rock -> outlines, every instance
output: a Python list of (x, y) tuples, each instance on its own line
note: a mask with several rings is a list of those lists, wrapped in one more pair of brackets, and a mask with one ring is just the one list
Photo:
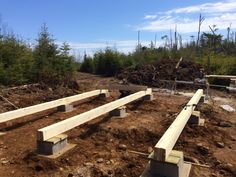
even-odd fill
[(197, 149), (202, 155), (206, 155), (209, 154), (209, 147), (204, 146), (202, 143), (198, 143), (197, 145)]
[(149, 146), (148, 149), (148, 153), (151, 153), (153, 150), (153, 148)]
[(0, 162), (4, 165), (10, 162), (8, 160), (4, 160)]
[(224, 110), (228, 112), (235, 112), (235, 109), (233, 108), (229, 105), (221, 105), (220, 107)]
[(232, 124), (229, 122), (223, 121), (219, 123), (218, 126), (223, 127), (232, 127)]
[(14, 100), (14, 104), (17, 104), (15, 105), (19, 104), (19, 102), (17, 99), (15, 102)]
[(97, 157), (100, 158), (108, 158), (110, 155), (110, 153), (108, 152), (98, 152)]
[(109, 177), (109, 175), (106, 171), (102, 171), (102, 177)]
[(215, 166), (217, 166), (221, 164), (221, 161), (217, 159), (214, 163)]
[(110, 165), (111, 163), (112, 162), (108, 161), (107, 160), (106, 165)]
[(167, 118), (171, 115), (167, 113), (165, 116)]
[(75, 175), (71, 173), (70, 174), (69, 172), (68, 177), (73, 177)]
[(119, 144), (118, 148), (122, 150), (126, 150), (127, 148), (128, 147), (124, 144)]
[(94, 166), (93, 163), (89, 162), (85, 162), (87, 163), (84, 163), (84, 165), (90, 167)]
[(184, 158), (185, 161), (187, 161), (199, 164), (198, 158), (197, 160), (196, 158), (189, 156), (185, 155)]
[(6, 164), (10, 162), (5, 158), (1, 158), (0, 161), (2, 165), (5, 165)]
[(223, 142), (216, 142), (216, 146), (220, 148), (224, 148), (225, 146)]
[(102, 158), (98, 158), (97, 161), (97, 163), (101, 163), (105, 160)]
[(231, 173), (235, 173), (236, 175), (236, 170), (235, 170), (233, 165), (229, 163), (225, 163), (227, 164), (221, 164), (220, 167), (221, 169), (227, 171)]
[(214, 172), (213, 174), (212, 172), (211, 177), (217, 177), (217, 176)]

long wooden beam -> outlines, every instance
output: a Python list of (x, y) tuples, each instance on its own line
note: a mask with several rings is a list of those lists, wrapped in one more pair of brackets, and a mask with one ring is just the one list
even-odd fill
[(227, 79), (236, 79), (236, 76), (232, 75), (205, 75), (206, 78), (214, 78)]
[(108, 90), (95, 90), (93, 91), (92, 91), (76, 95), (60, 99), (44, 103), (16, 110), (7, 112), (0, 114), (0, 123), (19, 118), (25, 116), (33, 114), (39, 112), (47, 110), (53, 108), (63, 105), (69, 104), (74, 102), (77, 101), (84, 99), (102, 94), (108, 92)]
[(140, 91), (144, 91), (148, 89), (148, 87), (147, 86), (137, 85), (129, 85), (117, 84), (113, 83), (115, 84), (103, 85), (101, 85), (96, 88), (101, 89), (101, 88), (105, 89), (103, 88), (110, 90), (108, 91), (114, 90), (118, 90), (133, 91), (137, 92)]
[(37, 136), (38, 140), (43, 141), (44, 141), (53, 137), (57, 135), (65, 132), (71, 129), (91, 120), (109, 112), (126, 104), (143, 97), (152, 93), (152, 89), (148, 89), (145, 91), (140, 91), (138, 92), (125, 97), (109, 103), (96, 108), (89, 111), (81, 114), (51, 125), (38, 130), (37, 132)]
[(179, 137), (181, 133), (189, 119), (196, 106), (203, 95), (203, 90), (201, 89), (199, 89), (194, 95), (177, 117), (158, 142), (155, 146), (154, 149), (154, 159), (158, 160), (159, 161), (165, 161), (165, 160), (169, 155)]
[(109, 84), (108, 89), (109, 90), (120, 90), (135, 91), (144, 91), (148, 89), (148, 88), (147, 86), (135, 85), (130, 85), (114, 84)]

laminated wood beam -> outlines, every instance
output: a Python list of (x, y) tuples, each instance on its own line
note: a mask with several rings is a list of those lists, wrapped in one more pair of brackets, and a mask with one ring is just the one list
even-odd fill
[(155, 146), (154, 149), (154, 159), (160, 161), (165, 161), (167, 157), (168, 157), (172, 150), (181, 133), (193, 112), (196, 106), (203, 95), (203, 90), (201, 89), (199, 89), (194, 95), (177, 117), (164, 134)]
[(44, 141), (69, 130), (80, 125), (109, 112), (124, 105), (150, 94), (152, 94), (152, 90), (150, 89), (145, 90), (147, 91), (140, 91), (138, 92), (125, 97), (109, 103), (83, 113), (70, 118), (54, 124), (43, 128), (38, 130), (37, 132), (37, 136), (38, 140), (43, 141)]
[(129, 85), (115, 84), (111, 84), (108, 86), (108, 90), (120, 90), (135, 91), (144, 91), (148, 89), (148, 88), (147, 86), (133, 85)]
[(0, 114), (0, 123), (1, 123), (15, 119), (25, 116), (33, 114), (39, 112), (47, 110), (53, 108), (71, 103), (84, 99), (102, 94), (104, 94), (108, 92), (108, 90), (96, 90), (92, 91), (76, 95), (60, 99), (44, 103), (16, 110), (7, 112)]
[(108, 91), (115, 90), (120, 90), (131, 91), (135, 92), (140, 91), (144, 91), (148, 89), (148, 87), (146, 86), (140, 85), (136, 85), (130, 84), (132, 85), (118, 84), (114, 83), (114, 84), (105, 85), (101, 85), (96, 88), (101, 89), (101, 88), (105, 89), (103, 88), (110, 90)]
[(227, 79), (236, 79), (236, 76), (230, 75), (205, 75), (206, 78), (214, 78)]

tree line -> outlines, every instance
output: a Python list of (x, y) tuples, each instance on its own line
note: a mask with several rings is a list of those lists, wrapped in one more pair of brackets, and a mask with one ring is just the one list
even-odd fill
[(236, 33), (231, 32), (230, 28), (227, 29), (227, 36), (226, 38), (220, 33), (215, 25), (210, 27), (210, 32), (198, 32), (199, 36), (196, 41), (191, 35), (191, 41), (186, 43), (182, 43), (182, 36), (175, 30), (173, 38), (171, 33), (162, 37), (164, 45), (157, 48), (152, 40), (149, 46), (143, 46), (140, 44), (137, 45), (134, 51), (127, 54), (120, 52), (112, 48), (108, 48), (98, 51), (92, 56), (87, 56), (85, 53), (83, 61), (79, 63), (75, 61), (75, 57), (70, 54), (70, 46), (65, 42), (60, 46), (58, 46), (50, 33), (46, 24), (42, 25), (35, 44), (33, 47), (27, 42), (23, 40), (16, 35), (11, 33), (7, 33), (0, 24), (0, 85), (17, 85), (29, 83), (45, 83), (51, 85), (68, 85), (70, 81), (74, 78), (76, 72), (78, 71), (96, 74), (104, 76), (114, 76), (126, 68), (134, 67), (162, 59), (174, 58), (178, 59), (181, 57), (202, 64), (206, 68), (208, 73), (215, 74), (223, 74), (236, 75)]
[(199, 37), (194, 41), (194, 36), (190, 36), (190, 42), (182, 43), (182, 39), (181, 35), (177, 33), (176, 29), (174, 33), (174, 37), (172, 37), (172, 33), (162, 36), (163, 46), (159, 47), (155, 46), (153, 41), (150, 42), (149, 46), (143, 46), (140, 44), (137, 45), (136, 49), (128, 54), (121, 53), (116, 50), (111, 48), (107, 48), (103, 50), (98, 51), (91, 57), (84, 56), (84, 59), (81, 65), (80, 71), (85, 72), (97, 74), (107, 76), (113, 76), (117, 74), (122, 70), (128, 67), (136, 67), (143, 64), (155, 61), (162, 59), (166, 59), (170, 58), (174, 59), (178, 59), (182, 57), (187, 60), (191, 60), (204, 66), (209, 74), (221, 74), (236, 75), (236, 33), (230, 33), (230, 29), (227, 29), (227, 39), (222, 34), (218, 33), (218, 29), (215, 24), (214, 26), (209, 26), (211, 30), (207, 32), (198, 33)]
[(18, 85), (28, 83), (41, 83), (41, 82), (52, 85), (64, 84), (68, 84), (72, 78), (77, 69), (78, 65), (75, 61), (74, 57), (69, 54), (70, 47), (65, 41), (60, 48), (56, 43), (52, 36), (49, 32), (46, 24), (43, 24), (37, 38), (35, 46), (31, 47), (28, 43), (18, 37), (14, 34), (6, 32), (0, 26), (0, 84), (5, 85)]

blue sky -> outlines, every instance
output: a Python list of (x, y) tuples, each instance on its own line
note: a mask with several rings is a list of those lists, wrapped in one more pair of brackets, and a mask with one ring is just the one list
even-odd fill
[(157, 44), (161, 45), (165, 42), (161, 40), (161, 36), (168, 34), (170, 29), (174, 29), (176, 25), (179, 32), (185, 40), (189, 40), (190, 35), (196, 35), (197, 29), (197, 21), (200, 12), (205, 18), (202, 28), (203, 31), (209, 31), (208, 25), (216, 24), (219, 29), (225, 31), (227, 27), (231, 24), (232, 29), (236, 29), (236, 0), (164, 0), (96, 0), (33, 0), (0, 0), (0, 5), (1, 23), (8, 26), (8, 29), (12, 29), (15, 33), (28, 40), (34, 42), (42, 24), (46, 22), (51, 32), (59, 45), (65, 40), (72, 46), (72, 53), (76, 54), (80, 53), (82, 56), (84, 51), (93, 54), (96, 50), (105, 48), (107, 46), (115, 47), (119, 50), (125, 52), (132, 51), (137, 43), (137, 31), (140, 30), (142, 44), (147, 45), (157, 36)]

